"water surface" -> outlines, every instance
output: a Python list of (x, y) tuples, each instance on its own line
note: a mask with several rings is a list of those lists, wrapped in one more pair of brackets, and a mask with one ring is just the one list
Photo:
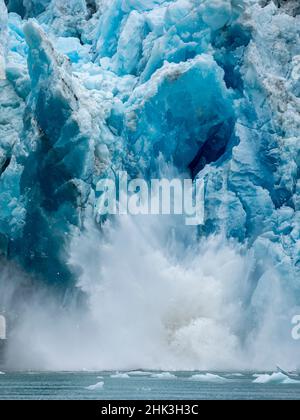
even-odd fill
[(300, 400), (300, 376), (294, 381), (286, 381), (281, 378), (276, 378), (259, 376), (259, 380), (267, 378), (267, 383), (253, 383), (257, 380), (258, 374), (248, 373), (237, 373), (229, 374), (224, 372), (211, 374), (196, 372), (132, 372), (127, 373), (109, 372), (21, 372), (7, 372), (0, 376), (0, 399), (53, 400), (115, 400), (119, 399), (126, 400), (203, 400), (226, 399), (237, 400), (241, 399), (248, 400), (261, 400), (265, 399), (284, 400)]

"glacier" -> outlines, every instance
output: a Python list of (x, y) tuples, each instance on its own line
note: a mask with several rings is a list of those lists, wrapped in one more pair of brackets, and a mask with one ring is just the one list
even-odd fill
[[(138, 348), (125, 350), (118, 365), (113, 364), (118, 355), (101, 355), (105, 368), (181, 368), (234, 367), (237, 358), (241, 366), (268, 366), (281, 360), (297, 368), (298, 343), (291, 340), (291, 318), (300, 311), (300, 10), (297, 0), (71, 0), (0, 0), (0, 254), (2, 263), (0, 309), (18, 311), (10, 288), (11, 276), (23, 278), (15, 296), (32, 295), (40, 286), (68, 307), (89, 305), (93, 308), (92, 325), (98, 319), (97, 329), (102, 329), (108, 348), (119, 347), (125, 342), (145, 342), (143, 356), (139, 359)], [(205, 180), (205, 224), (197, 229), (180, 227), (175, 219), (157, 223), (123, 220), (117, 229), (110, 220), (104, 227), (96, 218), (97, 182), (125, 169), (131, 177), (154, 178), (164, 175), (170, 166), (174, 172)], [(167, 262), (162, 248), (174, 233), (176, 246)], [(113, 279), (103, 296), (95, 279), (99, 275)], [(159, 306), (149, 304), (150, 315), (136, 319), (148, 304), (147, 295)], [(135, 265), (139, 248), (144, 250), (142, 267)], [(175, 304), (171, 314), (163, 297), (171, 296)], [(217, 349), (220, 341), (228, 343), (222, 356)], [(108, 250), (103, 238), (112, 236), (113, 247)], [(110, 328), (121, 335), (111, 337), (105, 324), (110, 322)], [(227, 306), (223, 319), (213, 315)], [(159, 242), (152, 248), (148, 248), (154, 234)], [(186, 356), (180, 364), (176, 355), (179, 351)], [(139, 335), (125, 329), (134, 324)], [(277, 350), (268, 349), (268, 339)], [(136, 310), (127, 315), (128, 305)], [(118, 281), (125, 272), (129, 278)], [(144, 289), (143, 297), (135, 288)], [(149, 326), (149, 336), (142, 333)]]

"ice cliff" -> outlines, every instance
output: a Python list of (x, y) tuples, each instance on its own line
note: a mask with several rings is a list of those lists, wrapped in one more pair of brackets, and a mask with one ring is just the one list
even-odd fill
[(221, 234), (245, 244), (255, 256), (256, 263), (252, 271), (250, 301), (257, 309), (272, 287), (274, 269), (278, 273), (284, 291), (297, 307), (300, 296), (300, 19), (298, 1), (218, 0), (8, 0), (0, 0), (0, 248), (3, 261), (12, 261), (39, 280), (66, 288), (76, 282), (76, 276), (67, 263), (69, 243), (93, 216), (96, 181), (124, 168), (133, 176), (158, 176), (160, 155), (181, 172), (205, 179), (205, 225), (198, 232), (200, 237)]

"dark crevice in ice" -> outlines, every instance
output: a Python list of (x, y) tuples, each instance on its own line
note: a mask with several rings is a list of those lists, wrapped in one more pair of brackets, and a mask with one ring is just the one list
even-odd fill
[(227, 87), (237, 90), (242, 94), (244, 87), (243, 79), (240, 72), (240, 68), (243, 56), (243, 50), (249, 45), (251, 38), (251, 31), (240, 24), (236, 24), (221, 30), (213, 34), (212, 44), (216, 50), (214, 54), (214, 57), (219, 66), (224, 70), (224, 80)]
[(97, 5), (95, 0), (86, 0), (86, 4), (88, 12), (88, 18), (92, 17), (97, 11)]
[(211, 128), (208, 134), (208, 136), (205, 142), (201, 147), (193, 160), (189, 165), (189, 169), (191, 172), (194, 179), (200, 171), (204, 169), (206, 165), (216, 162), (226, 153), (232, 137), (234, 125), (234, 121), (232, 119), (221, 123)]
[(8, 156), (2, 164), (0, 168), (0, 176), (5, 172), (9, 165), (11, 161), (11, 156)]
[(25, 17), (26, 13), (26, 9), (23, 4), (23, 0), (5, 0), (5, 5), (6, 3), (9, 12), (13, 12), (19, 14), (22, 18), (23, 19)]
[(19, 14), (22, 18), (22, 19), (26, 18), (37, 17), (38, 16), (45, 11), (48, 5), (50, 4), (51, 0), (34, 1), (29, 1), (25, 2), (22, 0), (5, 0), (5, 2), (7, 6), (9, 12), (13, 12)]

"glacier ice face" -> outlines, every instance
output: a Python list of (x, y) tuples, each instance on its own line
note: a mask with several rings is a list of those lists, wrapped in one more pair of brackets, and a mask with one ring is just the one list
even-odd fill
[[(269, 292), (275, 285), (274, 277), (278, 276), (283, 294), (291, 307), (299, 306), (300, 250), (300, 185), (299, 176), (300, 154), (300, 18), (296, 1), (220, 0), (97, 0), (64, 2), (60, 0), (0, 0), (0, 252), (5, 261), (14, 261), (26, 272), (65, 291), (77, 284), (78, 274), (68, 262), (68, 246), (94, 215), (97, 181), (125, 168), (131, 176), (155, 177), (161, 174), (161, 159), (181, 173), (205, 179), (205, 224), (197, 233), (202, 239), (216, 233), (244, 244), (254, 256), (249, 295), (244, 301), (250, 313), (267, 317)], [(185, 247), (192, 233), (186, 230), (183, 242)]]
[(265, 6), (272, 1), (273, 1), (275, 5), (283, 10), (287, 13), (293, 15), (291, 16), (295, 16), (300, 13), (300, 8), (298, 0), (262, 0), (261, 3), (264, 7)]
[(83, 22), (85, 22), (88, 12), (85, 0), (78, 0), (70, 2), (66, 2), (62, 0), (56, 0), (50, 2), (49, 6), (40, 18), (40, 23), (47, 25), (51, 25), (52, 31), (63, 36), (69, 36), (73, 35), (77, 37), (81, 35)]
[(3, 0), (1, 0), (0, 5), (0, 32), (2, 43), (1, 41), (0, 52), (0, 78), (1, 80), (5, 79), (5, 47), (7, 36), (7, 18), (8, 20), (7, 10), (5, 4)]

